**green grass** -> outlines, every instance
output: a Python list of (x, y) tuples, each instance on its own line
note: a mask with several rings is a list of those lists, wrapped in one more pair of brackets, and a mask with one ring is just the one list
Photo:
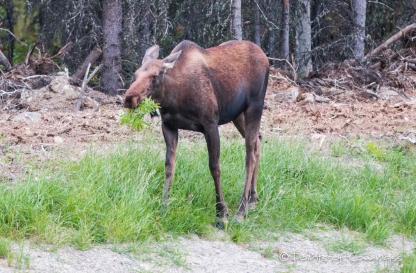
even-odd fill
[(401, 272), (404, 273), (411, 273), (416, 272), (416, 253), (414, 252), (408, 255), (403, 255), (403, 263), (401, 268)]
[(25, 253), (24, 248), (24, 244), (20, 244), (19, 247), (19, 252), (15, 253), (12, 248), (12, 242), (9, 240), (5, 238), (0, 238), (0, 259), (4, 259), (6, 260), (9, 267), (13, 264), (17, 267), (16, 268), (25, 270), (30, 268), (30, 257), (28, 253)]
[[(12, 187), (6, 183), (0, 183), (0, 236), (12, 239), (30, 238), (34, 240), (59, 245), (70, 243), (80, 249), (85, 249), (97, 243), (140, 242), (174, 236), (192, 234), (207, 236), (214, 230), (212, 223), (215, 219), (215, 190), (209, 171), (206, 147), (204, 141), (190, 142), (179, 142), (177, 164), (170, 202), (167, 208), (161, 203), (164, 180), (164, 142), (145, 136), (142, 140), (130, 141), (108, 149), (107, 153), (98, 153), (92, 149), (78, 161), (64, 160), (33, 169), (25, 181), (14, 183)], [(259, 190), (260, 200), (255, 211), (249, 212), (243, 225), (230, 224), (226, 231), (234, 242), (248, 241), (254, 236), (266, 238), (271, 231), (282, 230), (299, 231), (306, 228), (312, 228), (318, 223), (324, 223), (339, 228), (344, 227), (365, 233), (367, 240), (381, 244), (392, 233), (416, 234), (416, 187), (414, 183), (416, 175), (416, 156), (402, 147), (391, 147), (371, 142), (366, 149), (356, 150), (353, 146), (337, 144), (330, 153), (336, 154), (328, 156), (325, 152), (311, 151), (304, 141), (269, 139), (263, 145), (259, 178)], [(244, 183), (244, 142), (240, 140), (223, 140), (221, 148), (222, 184), (225, 198), (230, 210), (230, 216), (234, 215)], [(342, 247), (354, 251), (357, 246), (345, 243)], [(192, 193), (193, 199), (187, 198)]]
[(0, 238), (0, 259), (6, 259), (9, 267), (11, 264), (13, 259), (13, 255), (11, 241), (7, 239), (3, 238)]
[(355, 255), (360, 255), (365, 248), (366, 247), (364, 243), (359, 240), (351, 238), (348, 238), (343, 236), (341, 239), (331, 243), (328, 250), (331, 252), (340, 253), (345, 252), (349, 252)]

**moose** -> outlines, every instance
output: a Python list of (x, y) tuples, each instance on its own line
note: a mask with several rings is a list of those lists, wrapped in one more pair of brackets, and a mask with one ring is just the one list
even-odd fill
[(217, 224), (222, 225), (227, 222), (228, 209), (223, 197), (220, 180), (220, 140), (218, 126), (232, 121), (239, 132), (245, 139), (246, 153), (245, 166), (246, 170), (244, 187), (235, 218), (238, 222), (243, 221), (245, 215), (249, 208), (255, 208), (255, 204), (258, 198), (257, 187), (257, 180), (262, 137), (259, 131), (269, 73), (269, 61), (263, 51), (256, 45), (248, 41), (231, 41), (225, 42), (216, 47), (205, 49), (190, 41), (182, 41), (172, 51), (170, 55), (163, 59), (158, 59), (159, 53), (159, 46), (155, 45), (147, 49), (140, 68), (134, 74), (134, 80), (125, 94), (124, 107), (129, 108), (135, 108), (146, 97), (150, 97), (161, 105), (159, 110), (161, 117), (163, 134), (166, 145), (165, 182), (163, 200), (167, 203), (175, 168), (175, 158), (178, 140), (178, 129), (190, 130), (203, 133), (207, 144), (209, 159), (209, 168), (215, 184), (216, 200)]

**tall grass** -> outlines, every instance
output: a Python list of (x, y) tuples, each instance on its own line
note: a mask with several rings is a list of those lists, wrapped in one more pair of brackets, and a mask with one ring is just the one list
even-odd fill
[[(146, 138), (139, 143), (132, 140), (110, 148), (105, 154), (92, 149), (76, 162), (69, 160), (32, 170), (26, 180), (11, 186), (6, 183), (0, 183), (0, 237), (15, 238), (29, 238), (55, 244), (72, 243), (80, 249), (88, 248), (92, 243), (138, 241), (162, 238), (167, 235), (182, 235), (190, 233), (207, 236), (213, 229), (211, 224), (215, 219), (215, 190), (209, 171), (205, 142), (179, 143), (176, 170), (169, 206), (165, 207), (161, 202), (164, 180), (164, 143)], [(345, 226), (365, 233), (370, 241), (381, 242), (393, 232), (400, 232), (411, 235), (416, 233), (416, 207), (414, 182), (416, 175), (415, 155), (400, 148), (383, 149), (372, 143), (365, 151), (357, 152), (338, 144), (335, 156), (311, 151), (304, 141), (269, 139), (263, 143), (259, 176), (259, 190), (260, 200), (255, 211), (249, 212), (243, 225), (232, 225), (226, 230), (234, 241), (248, 240), (252, 235), (263, 236), (269, 232), (283, 229), (296, 230), (312, 227), (319, 222), (341, 227)], [(234, 214), (244, 183), (244, 159), (245, 151), (243, 141), (228, 140), (223, 142), (221, 148), (222, 184), (225, 198), (230, 210), (230, 215)], [(361, 164), (350, 164), (352, 159)]]

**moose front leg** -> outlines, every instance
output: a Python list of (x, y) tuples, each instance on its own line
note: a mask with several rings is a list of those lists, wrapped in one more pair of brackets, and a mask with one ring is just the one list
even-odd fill
[(172, 129), (168, 127), (162, 122), (162, 129), (166, 145), (166, 150), (165, 173), (165, 183), (163, 199), (164, 203), (168, 203), (167, 202), (169, 198), (169, 194), (175, 170), (175, 161), (176, 151), (178, 140), (178, 129)]
[(210, 171), (214, 181), (216, 193), (216, 206), (217, 216), (220, 222), (216, 224), (222, 225), (227, 222), (228, 209), (224, 200), (221, 187), (220, 178), (221, 173), (220, 166), (220, 140), (219, 135), (218, 128), (216, 124), (212, 124), (212, 125), (204, 127), (204, 134), (207, 144), (208, 151), (209, 155), (209, 165)]

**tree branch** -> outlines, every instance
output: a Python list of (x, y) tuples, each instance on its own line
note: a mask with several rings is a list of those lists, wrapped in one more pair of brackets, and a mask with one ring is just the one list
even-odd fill
[(2, 28), (0, 28), (0, 30), (2, 30), (6, 31), (11, 35), (19, 42), (24, 45), (27, 46), (27, 44), (22, 42), (23, 41), (21, 41), (10, 31), (6, 29)]
[(12, 68), (12, 66), (1, 50), (0, 51), (0, 64), (2, 64), (5, 68), (6, 71), (10, 71)]
[(81, 90), (80, 94), (80, 98), (78, 100), (76, 104), (76, 111), (78, 112), (80, 109), (82, 104), (83, 98), (87, 83), (88, 75), (91, 64), (92, 63), (89, 63), (84, 77), (84, 81), (83, 81)]

